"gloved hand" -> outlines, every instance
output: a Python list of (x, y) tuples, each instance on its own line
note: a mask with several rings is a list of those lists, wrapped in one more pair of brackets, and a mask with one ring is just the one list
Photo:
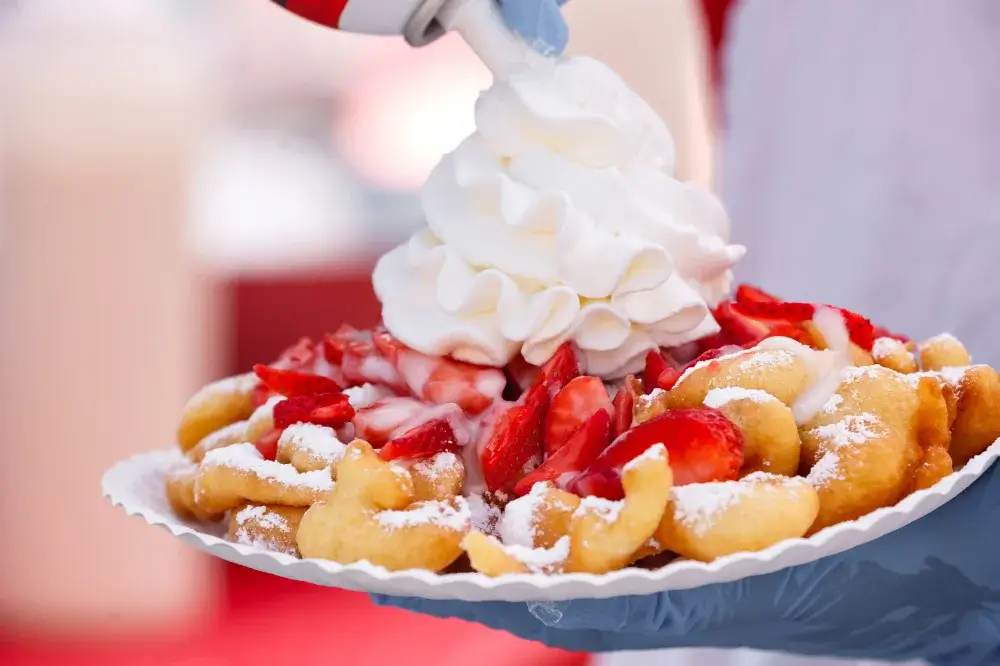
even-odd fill
[(509, 26), (535, 49), (545, 55), (555, 55), (563, 52), (568, 40), (568, 29), (559, 8), (569, 0), (498, 0), (503, 17)]
[(686, 646), (743, 647), (816, 655), (893, 660), (924, 659), (941, 666), (974, 666), (1000, 663), (1000, 517), (1000, 463), (957, 498), (914, 524), (845, 553), (768, 575), (690, 590), (602, 600), (585, 600), (547, 604), (471, 603), (376, 596), (376, 602), (443, 617), (455, 617), (480, 623), (556, 647), (587, 652), (657, 649)]

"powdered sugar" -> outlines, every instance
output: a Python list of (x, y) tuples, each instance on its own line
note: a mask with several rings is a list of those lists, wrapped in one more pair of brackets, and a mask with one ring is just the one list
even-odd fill
[(504, 544), (511, 545), (517, 545), (529, 548), (533, 547), (535, 534), (534, 524), (539, 511), (545, 499), (549, 486), (544, 483), (535, 483), (528, 495), (523, 496), (508, 503), (497, 526), (499, 535)]
[(336, 437), (336, 433), (332, 428), (306, 423), (299, 423), (288, 427), (283, 431), (279, 441), (279, 447), (293, 447), (308, 453), (312, 456), (330, 465), (338, 463), (344, 456), (347, 446)]
[(235, 438), (241, 437), (245, 434), (248, 425), (248, 421), (240, 421), (224, 427), (205, 437), (199, 442), (199, 446), (205, 451), (209, 451), (219, 447), (222, 443), (230, 442)]
[(859, 415), (849, 415), (835, 423), (814, 428), (810, 434), (824, 441), (834, 448), (839, 448), (864, 445), (872, 439), (882, 436), (883, 430), (881, 422), (873, 415), (869, 413), (863, 413)]
[(961, 346), (961, 342), (952, 334), (945, 332), (932, 337), (920, 344), (920, 348), (926, 348), (934, 345), (945, 344), (950, 346), (957, 345)]
[(386, 398), (393, 396), (393, 392), (384, 386), (367, 383), (361, 386), (351, 387), (344, 390), (344, 394), (347, 395), (350, 403), (355, 409), (360, 409), (371, 405)]
[(421, 460), (413, 464), (413, 469), (427, 477), (434, 478), (446, 473), (458, 471), (460, 468), (460, 463), (458, 458), (454, 453), (448, 452), (441, 452), (431, 457)]
[(472, 520), (471, 511), (464, 497), (457, 497), (447, 501), (432, 501), (416, 503), (411, 508), (397, 511), (382, 511), (376, 515), (376, 521), (382, 526), (389, 529), (401, 529), (425, 526), (439, 527), (448, 530), (458, 532), (465, 532), (469, 530)]
[(749, 350), (741, 350), (733, 353), (720, 356), (716, 358), (700, 361), (684, 371), (675, 383), (674, 387), (678, 386), (692, 374), (696, 371), (722, 361), (748, 355), (755, 352), (757, 348)]
[(273, 418), (273, 412), (275, 405), (287, 399), (283, 396), (272, 396), (252, 413), (248, 422), (248, 429), (255, 429), (260, 427), (262, 422), (270, 422)]
[(274, 481), (285, 486), (325, 492), (333, 489), (333, 482), (329, 468), (300, 474), (293, 466), (264, 459), (255, 446), (250, 443), (243, 443), (208, 451), (202, 463), (203, 469), (215, 466), (225, 467), (254, 475), (262, 479)]
[(834, 392), (820, 410), (820, 413), (830, 414), (835, 412), (839, 406), (843, 403), (843, 397)]
[(593, 496), (589, 496), (582, 499), (573, 516), (575, 518), (588, 514), (592, 514), (609, 523), (616, 522), (624, 506), (624, 501), (613, 501)]
[(937, 372), (947, 382), (953, 385), (957, 385), (961, 383), (967, 372), (974, 366), (951, 366), (942, 368)]
[(570, 539), (567, 535), (559, 539), (550, 549), (524, 547), (520, 545), (502, 545), (504, 552), (512, 558), (524, 565), (531, 573), (547, 573), (567, 560), (569, 556), (570, 546)]
[(872, 349), (872, 357), (877, 361), (881, 361), (902, 350), (906, 352), (905, 345), (900, 341), (893, 338), (882, 337), (875, 340)]
[(738, 481), (698, 483), (674, 487), (671, 491), (675, 519), (698, 535), (704, 535), (714, 526), (719, 516), (736, 504), (747, 491), (749, 486)]
[(836, 452), (831, 451), (824, 454), (811, 469), (807, 477), (807, 482), (811, 485), (817, 488), (821, 488), (831, 481), (844, 478), (840, 466), (840, 458)]
[(274, 512), (268, 511), (267, 507), (262, 505), (248, 505), (235, 515), (235, 520), (237, 524), (244, 525), (249, 521), (254, 520), (261, 526), (267, 529), (279, 530), (286, 533), (290, 532), (291, 528), (286, 519), (282, 516)]
[(757, 389), (747, 389), (739, 387), (714, 388), (707, 393), (703, 404), (708, 407), (719, 408), (735, 400), (749, 400), (756, 403), (763, 404), (778, 401), (775, 397), (765, 391)]
[(652, 460), (665, 460), (667, 456), (667, 451), (664, 444), (660, 443), (649, 447), (641, 454), (626, 464), (623, 468), (623, 474), (626, 474), (633, 469)]
[(472, 529), (487, 535), (496, 535), (498, 531), (498, 524), (502, 516), (502, 512), (500, 508), (487, 502), (480, 494), (472, 493), (467, 497), (467, 503), (470, 509)]

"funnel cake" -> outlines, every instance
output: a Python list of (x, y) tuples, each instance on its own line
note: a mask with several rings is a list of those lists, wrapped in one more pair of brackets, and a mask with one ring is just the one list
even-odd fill
[(228, 521), (227, 539), (257, 548), (348, 563), (364, 560), (395, 571), (416, 568), (439, 572), (465, 566), (492, 577), (514, 574), (605, 573), (629, 566), (656, 566), (662, 554), (702, 561), (762, 549), (858, 518), (935, 485), (1000, 438), (1000, 377), (991, 367), (973, 364), (961, 342), (946, 334), (918, 344), (874, 326), (860, 315), (827, 306), (784, 302), (745, 284), (712, 312), (721, 330), (691, 346), (648, 350), (640, 375), (609, 381), (586, 374), (575, 346), (565, 342), (538, 368), (519, 358), (501, 370), (415, 352), (384, 330), (341, 329), (317, 343), (304, 339), (253, 373), (214, 383), (194, 397), (184, 412), (177, 439), (189, 462), (168, 472), (164, 490), (175, 513), (192, 521)]

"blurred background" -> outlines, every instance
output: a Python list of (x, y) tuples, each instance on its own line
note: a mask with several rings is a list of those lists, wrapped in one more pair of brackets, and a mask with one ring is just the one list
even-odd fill
[[(0, 471), (0, 664), (135, 664), (192, 666), (270, 664), (278, 659), (299, 664), (457, 664), (584, 665), (586, 657), (551, 650), (478, 627), (376, 608), (362, 595), (292, 583), (214, 560), (108, 506), (98, 492), (99, 475), (117, 459), (168, 444), (182, 403), (204, 382), (268, 360), (299, 335), (316, 335), (346, 320), (366, 327), (379, 318), (368, 278), (375, 258), (422, 223), (417, 192), (432, 165), (472, 130), (473, 102), (490, 77), (460, 41), (449, 38), (415, 52), (398, 39), (339, 34), (305, 23), (263, 0), (10, 0), (0, 3), (0, 412), (4, 459)], [(713, 73), (728, 4), (727, 0), (574, 0), (566, 10), (573, 38), (569, 50), (606, 60), (666, 117), (678, 142), (681, 178), (713, 182)]]

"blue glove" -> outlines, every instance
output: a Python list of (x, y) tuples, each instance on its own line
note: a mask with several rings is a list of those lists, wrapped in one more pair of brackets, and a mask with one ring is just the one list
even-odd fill
[(459, 617), (555, 647), (587, 652), (641, 650), (694, 646), (745, 647), (813, 655), (892, 660), (924, 659), (940, 666), (974, 666), (1000, 663), (1000, 519), (1000, 463), (957, 498), (916, 523), (842, 554), (772, 574), (690, 590), (602, 600), (584, 600), (551, 604), (471, 603), (376, 596), (375, 602), (446, 618)]
[(557, 55), (563, 51), (568, 41), (568, 28), (558, 8), (569, 0), (498, 0), (503, 17), (510, 27), (538, 51), (545, 55)]

